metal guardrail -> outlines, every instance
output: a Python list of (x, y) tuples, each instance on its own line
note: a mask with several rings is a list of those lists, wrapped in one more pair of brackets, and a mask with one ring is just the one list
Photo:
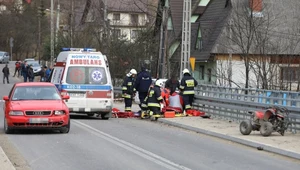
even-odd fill
[[(195, 91), (196, 91), (194, 103), (194, 107), (204, 111), (209, 114), (213, 116), (222, 118), (228, 120), (235, 121), (239, 122), (246, 119), (249, 119), (248, 111), (253, 110), (264, 110), (273, 105), (278, 105), (287, 108), (290, 112), (289, 118), (291, 123), (290, 130), (294, 133), (300, 130), (300, 92), (281, 91), (277, 91), (257, 89), (251, 89), (235, 88), (225, 87), (210, 85), (198, 85)], [(114, 87), (114, 93), (121, 93), (121, 87)]]
[(228, 120), (237, 121), (239, 122), (245, 119), (248, 119), (249, 117), (248, 111), (253, 110), (263, 110), (273, 105), (278, 105), (287, 108), (290, 112), (289, 118), (291, 123), (290, 130), (294, 133), (300, 130), (300, 93), (296, 92), (284, 91), (277, 91), (257, 89), (251, 89), (233, 88), (217, 86), (209, 85), (199, 85), (196, 90), (195, 100), (194, 107), (198, 108), (214, 116), (224, 118)]

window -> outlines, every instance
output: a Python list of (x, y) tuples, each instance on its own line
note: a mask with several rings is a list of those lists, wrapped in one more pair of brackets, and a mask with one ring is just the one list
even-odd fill
[(131, 14), (131, 24), (133, 25), (137, 25), (138, 23), (138, 14)]
[(73, 67), (69, 67), (68, 69), (66, 81), (69, 84), (98, 84), (102, 85), (103, 84), (107, 84), (107, 79), (105, 69), (102, 67), (85, 67), (75, 66)]
[(281, 67), (281, 80), (287, 81), (291, 82), (298, 81), (300, 77), (299, 78), (300, 72), (298, 67)]
[(61, 98), (57, 91), (56, 87), (50, 86), (24, 86), (22, 87), (16, 87), (13, 93), (12, 98), (13, 101), (22, 100), (60, 100)]
[(169, 17), (167, 21), (167, 30), (173, 30), (173, 25), (171, 17)]
[(202, 80), (204, 80), (204, 66), (202, 65), (200, 65), (199, 75), (199, 79)]
[(211, 82), (212, 72), (212, 71), (209, 67), (208, 72), (208, 82)]
[(112, 32), (113, 36), (118, 37), (122, 36), (121, 35), (121, 30), (119, 29), (113, 29)]
[(119, 21), (120, 19), (120, 13), (114, 13), (113, 16), (113, 20), (115, 20)]
[(131, 33), (131, 39), (136, 39), (137, 38), (139, 34), (139, 30), (132, 30)]

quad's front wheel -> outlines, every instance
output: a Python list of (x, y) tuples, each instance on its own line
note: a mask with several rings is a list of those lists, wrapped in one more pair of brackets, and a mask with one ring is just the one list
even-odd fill
[(241, 122), (240, 125), (240, 132), (244, 135), (249, 135), (252, 131), (252, 125), (250, 120), (245, 120)]
[(271, 135), (271, 134), (273, 131), (273, 127), (272, 123), (268, 122), (264, 122), (261, 124), (260, 131), (261, 135), (266, 137)]

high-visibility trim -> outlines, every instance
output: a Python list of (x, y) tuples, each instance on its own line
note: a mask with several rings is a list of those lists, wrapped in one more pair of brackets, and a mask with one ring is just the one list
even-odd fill
[(143, 103), (142, 102), (141, 107), (145, 107), (146, 109), (147, 105)]
[(195, 91), (193, 90), (191, 91), (184, 91), (183, 94), (195, 94)]
[(191, 109), (191, 105), (187, 104), (189, 105), (185, 105), (185, 109)]
[(184, 89), (185, 86), (182, 86), (182, 85), (178, 88), (183, 89)]
[(131, 107), (125, 107), (125, 111), (131, 111)]
[(131, 98), (131, 95), (127, 94), (122, 94), (122, 97), (125, 98)]
[(160, 109), (160, 104), (158, 103), (148, 103), (148, 107), (159, 107)]
[(128, 87), (124, 86), (123, 85), (122, 90), (127, 90), (127, 88)]
[(163, 99), (161, 95), (160, 97), (157, 98), (157, 100), (162, 100)]

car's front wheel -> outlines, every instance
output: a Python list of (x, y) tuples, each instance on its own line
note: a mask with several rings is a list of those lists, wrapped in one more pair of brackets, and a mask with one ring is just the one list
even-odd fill
[(68, 124), (66, 126), (62, 127), (61, 126), (60, 133), (69, 133), (70, 129), (70, 119), (69, 117)]
[(10, 134), (13, 133), (13, 130), (8, 126), (6, 118), (4, 118), (4, 130), (6, 134)]

